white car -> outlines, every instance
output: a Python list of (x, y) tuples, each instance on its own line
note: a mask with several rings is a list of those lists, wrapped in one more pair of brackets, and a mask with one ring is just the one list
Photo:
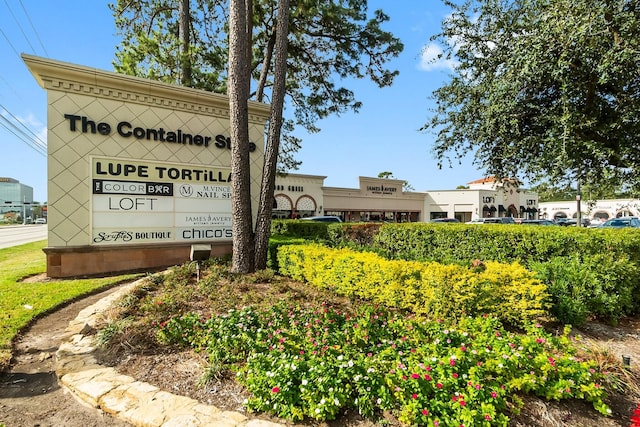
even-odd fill
[(38, 218), (35, 220), (35, 224), (46, 224), (47, 222), (46, 218)]

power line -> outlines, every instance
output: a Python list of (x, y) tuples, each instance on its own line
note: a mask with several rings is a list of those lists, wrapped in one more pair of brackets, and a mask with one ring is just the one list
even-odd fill
[(46, 143), (22, 122), (10, 113), (5, 107), (0, 104), (0, 107), (10, 115), (13, 121), (9, 120), (4, 114), (0, 114), (0, 125), (38, 153), (46, 156), (47, 152)]
[(31, 49), (31, 53), (35, 54), (36, 52), (31, 43), (29, 39), (23, 29), (22, 26), (16, 17), (6, 0), (4, 2), (7, 8), (11, 14), (14, 20)]
[(33, 140), (44, 148), (46, 149), (47, 144), (46, 143), (46, 142), (41, 139), (39, 135), (38, 135), (28, 127), (25, 125), (23, 121), (19, 119), (8, 110), (4, 105), (0, 104), (0, 108), (1, 108), (9, 114), (14, 121), (15, 123), (19, 123), (22, 127), (32, 135)]
[(40, 37), (38, 32), (33, 24), (29, 14), (24, 6), (22, 0), (20, 0), (20, 4), (27, 19), (36, 37), (46, 56), (49, 57), (49, 55)]
[(0, 125), (34, 150), (41, 155), (46, 156), (46, 151), (40, 146), (36, 144), (31, 140), (12, 123), (4, 116), (0, 115)]
[(19, 59), (20, 57), (20, 56), (18, 52), (13, 45), (2, 29), (0, 27), (0, 32), (3, 36), (15, 54)]

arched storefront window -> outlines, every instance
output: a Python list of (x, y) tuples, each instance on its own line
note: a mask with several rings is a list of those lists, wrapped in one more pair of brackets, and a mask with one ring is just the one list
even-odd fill
[(272, 213), (272, 219), (284, 219), (291, 218), (292, 212), (292, 204), (290, 199), (285, 195), (275, 195), (274, 207)]
[(616, 216), (617, 218), (630, 216), (634, 216), (632, 212), (628, 210), (624, 209), (626, 210), (622, 210), (618, 212), (617, 212)]
[(567, 214), (564, 212), (556, 212), (554, 215), (553, 219), (556, 220), (561, 219), (565, 219), (567, 218)]
[(306, 195), (299, 198), (296, 204), (296, 216), (302, 218), (316, 215), (316, 205), (315, 200), (311, 197)]
[(593, 214), (593, 218), (597, 218), (602, 220), (606, 220), (609, 219), (609, 215), (607, 212), (603, 211), (598, 211)]

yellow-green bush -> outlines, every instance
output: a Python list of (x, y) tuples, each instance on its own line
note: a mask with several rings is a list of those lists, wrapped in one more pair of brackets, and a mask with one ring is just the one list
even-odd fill
[(385, 259), (373, 253), (357, 252), (347, 249), (332, 249), (316, 244), (305, 245), (283, 246), (278, 249), (278, 260), (281, 273), (298, 280), (303, 280), (317, 287), (328, 288), (342, 295), (362, 298), (391, 307), (411, 310), (415, 313), (435, 318), (448, 318), (466, 315), (491, 314), (510, 324), (519, 325), (545, 314), (547, 295), (546, 286), (536, 279), (533, 274), (517, 263), (503, 264), (496, 262), (485, 262), (473, 267)]

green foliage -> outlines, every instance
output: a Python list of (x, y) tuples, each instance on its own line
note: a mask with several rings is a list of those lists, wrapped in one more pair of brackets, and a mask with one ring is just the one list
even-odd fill
[(330, 420), (347, 410), (353, 410), (370, 419), (385, 410), (396, 410), (401, 421), (409, 425), (460, 425), (507, 426), (509, 421), (507, 407), (518, 408), (518, 393), (531, 393), (547, 399), (582, 399), (588, 401), (603, 414), (611, 413), (604, 402), (606, 395), (601, 385), (606, 379), (594, 363), (577, 359), (567, 336), (553, 337), (538, 325), (528, 325), (526, 335), (507, 332), (495, 317), (463, 317), (456, 322), (427, 321), (364, 304), (355, 312), (344, 312), (323, 304), (319, 307), (307, 308), (281, 303), (262, 310), (246, 307), (223, 316), (206, 319), (191, 315), (175, 318), (159, 326), (159, 332), (176, 344), (194, 343), (197, 349), (207, 348), (211, 359), (237, 371), (237, 378), (252, 395), (245, 404), (249, 410), (267, 412), (294, 421), (306, 418)]
[(624, 316), (640, 312), (640, 298), (638, 294), (638, 277), (640, 265), (640, 232), (632, 229), (624, 230), (586, 229), (571, 227), (532, 227), (497, 225), (485, 225), (481, 226), (458, 224), (441, 227), (435, 224), (386, 224), (376, 236), (374, 247), (378, 252), (388, 258), (439, 262), (466, 265), (473, 259), (487, 260), (509, 263), (517, 262), (537, 272), (538, 276), (548, 287), (552, 304), (551, 311), (560, 321), (577, 325), (594, 316), (614, 322)]
[(640, 109), (637, 65), (640, 58), (640, 15), (634, 2), (627, 0), (559, 0), (471, 1), (457, 2), (446, 0), (452, 11), (443, 22), (441, 32), (435, 39), (445, 51), (443, 57), (457, 64), (451, 80), (433, 93), (438, 105), (434, 115), (424, 128), (438, 133), (434, 152), (442, 165), (450, 153), (457, 158), (467, 157), (472, 149), (477, 163), (492, 175), (501, 177), (546, 176), (553, 182), (566, 182), (579, 178), (583, 183), (616, 182), (632, 187), (640, 184), (639, 163), (636, 154), (637, 136), (640, 132), (640, 124), (636, 119)]
[(293, 237), (309, 240), (323, 241), (328, 239), (329, 235), (329, 229), (332, 227), (337, 227), (341, 225), (339, 223), (335, 223), (301, 220), (273, 220), (271, 226), (271, 232), (272, 236)]
[(495, 262), (487, 262), (474, 267), (394, 260), (386, 260), (372, 253), (357, 252), (347, 249), (331, 249), (318, 245), (281, 246), (279, 253), (280, 272), (297, 280), (303, 280), (315, 286), (328, 288), (342, 295), (361, 298), (388, 306), (404, 309), (433, 318), (459, 318), (466, 315), (491, 314), (512, 325), (520, 325), (545, 313), (546, 287), (529, 272), (517, 263), (508, 265)]
[(639, 285), (637, 279), (640, 272), (637, 265), (629, 261), (628, 257), (624, 256), (619, 258), (607, 253), (598, 255), (582, 256), (576, 255), (569, 257), (555, 258), (546, 263), (531, 264), (532, 269), (537, 272), (542, 281), (548, 284), (552, 302), (551, 312), (557, 319), (566, 324), (580, 325), (590, 316), (596, 316), (615, 322), (622, 318), (635, 313), (639, 289)]
[(15, 336), (35, 318), (53, 310), (68, 301), (81, 296), (112, 286), (125, 280), (133, 280), (137, 275), (126, 275), (104, 278), (57, 280), (36, 281), (31, 283), (25, 283), (21, 279), (46, 272), (45, 255), (42, 250), (47, 244), (43, 241), (0, 250), (0, 316), (0, 369), (4, 368), (11, 358), (11, 343)]
[(330, 227), (328, 230), (328, 238), (329, 244), (335, 247), (350, 247), (356, 249), (364, 249), (371, 250), (375, 238), (383, 224), (381, 223), (344, 223), (339, 226)]
[[(291, 0), (286, 85), (288, 104), (292, 106), (292, 115), (283, 122), (283, 149), (280, 158), (282, 170), (295, 169), (299, 165), (292, 156), (300, 147), (302, 141), (293, 134), (293, 130), (301, 126), (312, 132), (318, 132), (317, 122), (330, 115), (359, 110), (361, 105), (353, 91), (343, 85), (342, 80), (349, 78), (368, 78), (380, 87), (390, 86), (399, 71), (388, 69), (389, 62), (403, 51), (403, 45), (400, 40), (381, 28), (390, 18), (380, 10), (370, 12), (366, 0), (349, 0), (345, 2), (321, 2), (305, 0)], [(149, 0), (136, 1), (118, 0), (110, 5), (118, 32), (123, 37), (114, 64), (115, 70), (126, 74), (199, 88), (218, 93), (227, 93), (229, 43), (228, 38), (228, 1), (213, 2), (204, 0), (191, 0), (188, 23), (190, 41), (185, 49), (180, 28), (179, 1)], [(271, 56), (278, 12), (271, 0), (254, 0), (253, 5), (252, 75), (252, 87), (260, 87), (252, 94), (259, 103), (273, 98), (271, 91), (274, 80), (274, 69)]]

